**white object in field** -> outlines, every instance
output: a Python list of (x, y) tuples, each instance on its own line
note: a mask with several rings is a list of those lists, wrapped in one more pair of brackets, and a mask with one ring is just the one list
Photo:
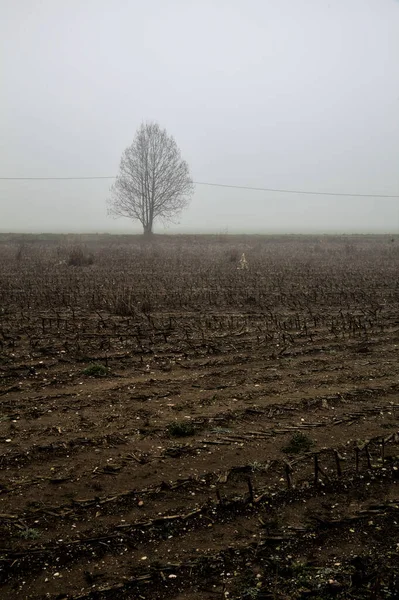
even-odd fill
[(245, 253), (243, 253), (239, 262), (238, 270), (239, 269), (244, 270), (248, 270), (248, 264), (245, 255)]

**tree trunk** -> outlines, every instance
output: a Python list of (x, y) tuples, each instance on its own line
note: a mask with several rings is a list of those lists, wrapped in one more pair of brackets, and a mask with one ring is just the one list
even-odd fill
[(152, 223), (150, 224), (145, 224), (143, 227), (143, 233), (145, 237), (149, 237), (153, 234), (152, 227)]

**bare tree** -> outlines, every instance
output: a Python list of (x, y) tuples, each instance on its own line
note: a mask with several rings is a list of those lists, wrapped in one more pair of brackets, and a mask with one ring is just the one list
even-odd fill
[(111, 189), (111, 196), (108, 202), (108, 214), (117, 217), (124, 216), (141, 222), (145, 234), (152, 234), (155, 219), (159, 218), (165, 221), (171, 221), (187, 206), (193, 191), (193, 184), (190, 174), (188, 165), (181, 157), (180, 151), (173, 137), (168, 135), (165, 129), (161, 129), (157, 123), (143, 123), (136, 133), (133, 143), (124, 152), (121, 159), (119, 173), (114, 184)]

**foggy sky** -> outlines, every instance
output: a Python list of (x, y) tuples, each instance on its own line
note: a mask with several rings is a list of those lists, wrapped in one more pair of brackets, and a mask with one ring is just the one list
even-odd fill
[[(142, 120), (156, 120), (175, 138), (191, 168), (194, 180), (248, 186), (330, 191), (335, 192), (399, 194), (399, 0), (157, 0), (1, 0), (0, 35), (2, 93), (0, 99), (0, 177), (115, 175), (122, 152), (131, 142)], [(197, 186), (190, 206), (169, 232), (397, 231), (399, 226), (399, 199), (343, 198), (270, 193)], [(142, 230), (139, 224), (107, 218), (105, 201), (112, 181), (0, 181), (0, 231), (126, 232)], [(154, 230), (164, 231), (160, 223)]]

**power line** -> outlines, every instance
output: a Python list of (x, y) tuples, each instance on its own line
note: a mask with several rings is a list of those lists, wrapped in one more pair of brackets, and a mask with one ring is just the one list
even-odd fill
[(76, 176), (72, 177), (0, 177), (0, 180), (57, 180), (85, 180), (108, 179), (115, 179), (117, 176)]
[(219, 187), (223, 187), (257, 191), (262, 191), (282, 193), (307, 194), (312, 195), (340, 196), (359, 197), (382, 198), (399, 198), (399, 194), (395, 195), (377, 194), (339, 193), (320, 191), (310, 191), (290, 189), (262, 188), (246, 186), (231, 185), (225, 184), (210, 183), (200, 182), (193, 182), (198, 185), (203, 185)]
[[(315, 191), (292, 189), (269, 188), (263, 187), (242, 186), (238, 185), (225, 184), (205, 182), (192, 182), (196, 185), (237, 189), (268, 192), (313, 195), (335, 196), (348, 197), (381, 198), (399, 198), (399, 194), (395, 195), (383, 194), (337, 193), (325, 191)], [(102, 180), (115, 179), (115, 176), (79, 176), (77, 177), (0, 177), (0, 180), (19, 181), (36, 181), (69, 180)]]

